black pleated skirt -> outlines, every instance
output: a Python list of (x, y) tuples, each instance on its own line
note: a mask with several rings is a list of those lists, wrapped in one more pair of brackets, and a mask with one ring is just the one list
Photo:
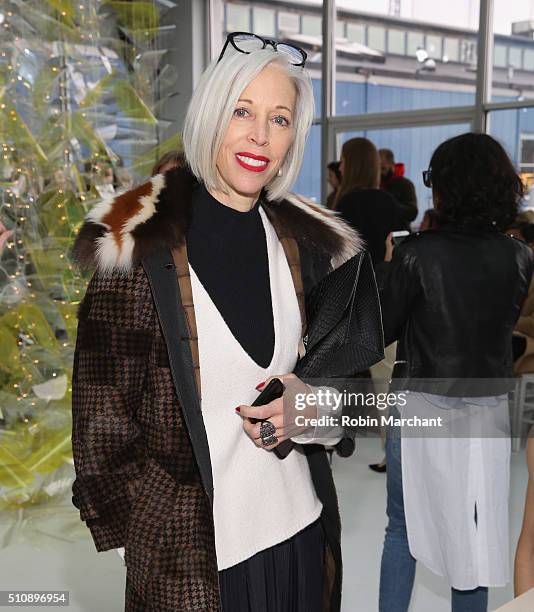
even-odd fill
[(219, 573), (219, 580), (223, 612), (322, 612), (324, 560), (324, 535), (320, 521), (317, 520), (291, 538), (263, 551), (246, 560)]

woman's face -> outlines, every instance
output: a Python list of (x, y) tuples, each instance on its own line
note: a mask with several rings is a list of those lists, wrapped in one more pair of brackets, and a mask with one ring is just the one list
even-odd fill
[(345, 163), (345, 162), (343, 157), (342, 156), (340, 160), (339, 171), (340, 173), (343, 178)]
[(328, 172), (328, 182), (333, 189), (337, 189), (339, 186), (339, 181), (336, 175), (333, 171), (329, 169)]
[(215, 197), (224, 203), (245, 210), (250, 209), (264, 186), (276, 176), (294, 137), (293, 125), (296, 101), (296, 92), (294, 84), (281, 68), (270, 64), (244, 89), (236, 105), (223, 142), (217, 155), (217, 168), (224, 185), (226, 194), (214, 193)]

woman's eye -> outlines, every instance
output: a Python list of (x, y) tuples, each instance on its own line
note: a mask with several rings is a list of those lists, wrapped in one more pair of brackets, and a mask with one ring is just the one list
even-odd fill
[(278, 116), (274, 118), (275, 122), (279, 125), (285, 126), (289, 126), (289, 122), (285, 117), (281, 116)]
[(245, 108), (239, 108), (234, 110), (234, 116), (242, 118), (243, 117), (245, 117), (248, 112)]

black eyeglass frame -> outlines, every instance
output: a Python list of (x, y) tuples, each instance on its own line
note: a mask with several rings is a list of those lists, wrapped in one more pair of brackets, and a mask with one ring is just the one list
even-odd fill
[(426, 188), (432, 188), (432, 168), (429, 168), (429, 169), (422, 172), (423, 182)]
[(249, 32), (244, 32), (241, 31), (237, 32), (228, 33), (225, 43), (217, 61), (218, 64), (224, 55), (226, 49), (229, 43), (238, 51), (242, 53), (250, 54), (250, 51), (245, 51), (239, 48), (234, 41), (234, 37), (241, 35), (251, 36), (263, 42), (263, 50), (270, 44), (276, 52), (279, 45), (284, 45), (297, 50), (302, 55), (303, 61), (297, 64), (291, 62), (291, 65), (298, 67), (304, 67), (307, 59), (307, 53), (301, 48), (289, 43), (282, 42), (278, 42), (272, 39), (264, 38), (256, 34)]

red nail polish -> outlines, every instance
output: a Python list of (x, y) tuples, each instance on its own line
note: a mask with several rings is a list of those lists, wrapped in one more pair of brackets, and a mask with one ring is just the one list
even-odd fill
[(236, 407), (238, 408), (235, 408), (236, 412), (240, 413), (240, 407)]
[(262, 382), (255, 387), (258, 391), (262, 389), (265, 385), (265, 381), (263, 382)]

